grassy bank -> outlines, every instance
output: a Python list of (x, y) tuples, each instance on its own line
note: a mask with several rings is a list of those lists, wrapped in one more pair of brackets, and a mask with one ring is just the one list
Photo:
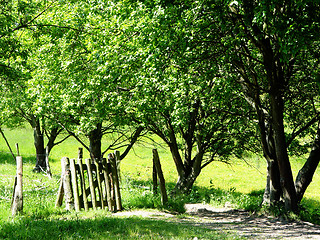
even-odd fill
[[(37, 231), (42, 240), (45, 235), (49, 239), (118, 239), (125, 235), (127, 240), (140, 238), (145, 239), (191, 239), (190, 236), (196, 236), (200, 239), (229, 239), (235, 236), (222, 234), (207, 229), (178, 225), (161, 221), (138, 218), (123, 219), (114, 219), (105, 211), (91, 211), (87, 213), (66, 213), (63, 208), (56, 209), (54, 205), (59, 184), (61, 168), (60, 159), (65, 156), (76, 159), (80, 144), (75, 140), (70, 138), (65, 142), (54, 148), (50, 156), (50, 162), (53, 175), (52, 180), (41, 174), (36, 174), (32, 172), (35, 163), (32, 133), (30, 129), (4, 130), (12, 147), (17, 142), (24, 162), (24, 215), (13, 220), (10, 216), (10, 209), (15, 172), (15, 163), (3, 139), (0, 139), (0, 239), (37, 239)], [(261, 202), (265, 181), (266, 164), (262, 158), (257, 157), (242, 159), (234, 159), (229, 165), (221, 162), (214, 162), (203, 170), (190, 195), (176, 199), (169, 199), (169, 203), (166, 207), (161, 205), (159, 196), (153, 196), (151, 179), (152, 175), (152, 147), (158, 149), (168, 191), (173, 189), (177, 176), (171, 156), (167, 149), (149, 142), (137, 145), (121, 163), (122, 195), (123, 205), (126, 209), (141, 208), (154, 208), (165, 209), (176, 212), (184, 212), (183, 203), (208, 203), (219, 207), (225, 205), (252, 210), (256, 210)], [(320, 182), (320, 170), (316, 171), (313, 181), (307, 191), (303, 203), (305, 209), (301, 215), (304, 219), (320, 224), (319, 212), (320, 191), (318, 187)], [(292, 163), (295, 175), (303, 163), (303, 158), (295, 158)], [(152, 230), (157, 228), (162, 235), (157, 234)], [(104, 144), (108, 144), (108, 139), (104, 139)]]

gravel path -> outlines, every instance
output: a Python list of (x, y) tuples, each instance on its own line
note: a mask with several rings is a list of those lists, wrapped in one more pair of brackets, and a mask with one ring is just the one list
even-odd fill
[(218, 231), (234, 233), (240, 236), (242, 236), (248, 239), (320, 239), (320, 226), (305, 222), (299, 221), (291, 222), (264, 216), (253, 216), (245, 211), (227, 208), (214, 208), (210, 205), (196, 204), (186, 204), (186, 213), (183, 217), (168, 213), (156, 211), (148, 211), (142, 210), (113, 213), (114, 216), (139, 216), (157, 219), (164, 219), (167, 221), (177, 222), (214, 229)]

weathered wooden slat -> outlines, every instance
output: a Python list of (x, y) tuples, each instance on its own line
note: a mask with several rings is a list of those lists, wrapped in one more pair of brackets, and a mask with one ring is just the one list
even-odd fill
[(75, 163), (75, 159), (70, 159), (70, 167), (71, 175), (72, 185), (74, 201), (75, 209), (76, 211), (80, 211), (80, 207), (79, 192), (78, 186), (77, 175)]
[(156, 167), (156, 170), (159, 178), (159, 182), (161, 197), (161, 202), (163, 205), (167, 203), (168, 201), (167, 193), (166, 190), (165, 185), (165, 181), (161, 167), (161, 166), (157, 149), (154, 149), (152, 150), (153, 154), (153, 160)]
[(91, 199), (94, 211), (95, 210), (97, 209), (97, 202), (95, 192), (94, 182), (93, 177), (92, 170), (94, 165), (91, 165), (91, 161), (90, 159), (86, 159), (87, 171), (89, 183)]
[(118, 211), (122, 210), (119, 179), (117, 164), (120, 160), (120, 153), (116, 150), (114, 154), (109, 155), (112, 157), (107, 161), (106, 159), (102, 159), (102, 161), (96, 161), (92, 163), (91, 159), (86, 159), (84, 165), (82, 157), (83, 156), (82, 149), (79, 148), (78, 161), (76, 165), (74, 158), (69, 161), (68, 157), (61, 159), (62, 173), (61, 182), (59, 187), (59, 191), (56, 202), (56, 206), (58, 207), (62, 205), (63, 197), (65, 196), (66, 209), (71, 210), (76, 209), (77, 212), (84, 208), (85, 212), (91, 208), (96, 209), (100, 207), (103, 209), (107, 207), (109, 211)]
[(152, 175), (153, 183), (153, 193), (155, 196), (158, 192), (158, 183), (157, 172), (156, 167), (153, 159), (153, 171)]
[(63, 183), (63, 179), (61, 177), (58, 191), (57, 198), (55, 203), (55, 207), (61, 207), (63, 201), (64, 193)]
[(121, 211), (122, 209), (121, 197), (120, 190), (119, 179), (118, 175), (117, 166), (116, 161), (117, 163), (117, 157), (119, 157), (118, 151), (116, 151), (116, 154), (115, 154), (109, 159), (111, 164), (111, 168), (113, 180), (115, 196), (116, 205), (116, 209), (117, 211)]
[(63, 185), (65, 198), (66, 210), (70, 210), (68, 211), (74, 210), (74, 201), (72, 188), (71, 181), (71, 175), (69, 159), (66, 157), (65, 157), (61, 159), (62, 163), (62, 172), (64, 173), (63, 176)]
[(109, 177), (109, 171), (106, 159), (104, 158), (103, 157), (102, 163), (103, 167), (104, 183), (105, 188), (106, 192), (106, 196), (108, 208), (109, 211), (114, 211), (114, 204), (112, 203), (111, 196), (111, 189)]
[(16, 184), (14, 190), (14, 197), (12, 203), (11, 209), (12, 213), (13, 216), (17, 214), (18, 213), (22, 213), (23, 209), (23, 166), (22, 157), (17, 155), (16, 160), (17, 167), (16, 172)]
[(97, 184), (98, 194), (99, 198), (99, 202), (98, 206), (100, 206), (103, 210), (105, 207), (103, 200), (102, 187), (101, 189), (102, 184), (101, 177), (100, 178), (101, 168), (98, 161), (95, 161), (96, 170)]
[(84, 166), (86, 166), (87, 165), (83, 165), (82, 158), (79, 158), (78, 161), (80, 177), (81, 193), (83, 193), (79, 196), (80, 200), (81, 198), (83, 203), (82, 205), (86, 212), (87, 211), (89, 210), (88, 204), (88, 200), (87, 198), (90, 192), (90, 190), (89, 188), (87, 193), (87, 191), (85, 182), (84, 171)]

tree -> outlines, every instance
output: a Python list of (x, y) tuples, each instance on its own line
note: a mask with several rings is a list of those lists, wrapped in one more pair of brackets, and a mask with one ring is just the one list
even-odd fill
[(34, 108), (33, 104), (37, 99), (29, 94), (28, 82), (32, 77), (32, 65), (29, 60), (31, 54), (34, 46), (33, 39), (28, 38), (33, 30), (32, 28), (39, 17), (45, 14), (48, 9), (52, 7), (53, 3), (48, 3), (40, 1), (33, 3), (29, 3), (22, 1), (2, 1), (0, 5), (1, 13), (1, 19), (2, 23), (0, 31), (1, 56), (0, 60), (2, 95), (2, 99), (1, 103), (4, 111), (3, 118), (3, 122), (7, 125), (14, 123), (20, 123), (25, 120), (31, 125), (34, 130), (34, 138), (37, 160), (35, 170), (46, 169), (45, 156), (46, 154), (44, 137), (45, 133), (48, 139), (47, 148), (49, 153), (53, 146), (60, 142), (54, 142), (62, 129), (53, 124), (49, 126), (48, 121), (42, 116), (35, 114)]
[[(101, 29), (113, 31), (105, 15), (111, 13), (101, 11), (107, 3), (90, 3), (81, 1), (72, 3), (61, 1), (58, 7), (50, 9), (47, 15), (39, 17), (34, 25), (33, 37), (37, 49), (29, 60), (33, 66), (33, 77), (29, 82), (30, 94), (36, 98), (35, 107), (37, 114), (52, 120), (80, 142), (90, 153), (91, 159), (100, 159), (109, 150), (120, 147), (126, 147), (120, 158), (124, 158), (142, 133), (143, 128), (137, 126), (131, 127), (125, 126), (126, 122), (121, 120), (121, 108), (116, 108), (117, 104), (110, 93), (115, 88), (107, 82), (112, 80), (103, 75), (100, 70), (104, 64), (97, 53), (97, 49), (101, 48), (100, 42), (108, 43)], [(107, 134), (116, 138), (106, 149), (102, 151), (102, 137)], [(89, 140), (89, 144), (82, 138), (83, 134)], [(105, 21), (97, 21), (103, 17)]]
[[(146, 58), (141, 58), (141, 51), (133, 57), (135, 63), (127, 66), (133, 67), (142, 66), (136, 84), (146, 93), (160, 95), (162, 99), (166, 99), (171, 85), (167, 83), (169, 78), (173, 83), (177, 79), (195, 79), (200, 76), (204, 82), (208, 79), (223, 76), (227, 85), (238, 95), (242, 95), (255, 112), (259, 130), (262, 149), (268, 163), (269, 174), (265, 197), (269, 202), (278, 202), (282, 195), (287, 210), (296, 210), (305, 190), (310, 182), (312, 176), (319, 162), (318, 147), (318, 137), (314, 138), (314, 147), (309, 157), (294, 183), (289, 159), (289, 153), (296, 150), (301, 150), (301, 140), (306, 136), (316, 136), (319, 117), (317, 105), (319, 92), (316, 81), (318, 75), (319, 35), (319, 23), (316, 16), (319, 12), (319, 5), (311, 1), (297, 2), (255, 1), (235, 1), (228, 3), (224, 1), (168, 2), (161, 3), (149, 17), (150, 24), (143, 24), (144, 28), (139, 30), (139, 36), (144, 40), (141, 45), (152, 51), (145, 51)], [(142, 112), (154, 116), (156, 111), (150, 108), (152, 101), (146, 101), (147, 94), (142, 95), (140, 90), (141, 95), (148, 106), (142, 105)], [(167, 101), (159, 104), (162, 108), (166, 108)], [(229, 91), (225, 91), (222, 95), (227, 98)], [(304, 110), (297, 110), (296, 106), (303, 106)], [(169, 116), (159, 111), (166, 120)], [(159, 87), (149, 87), (157, 84), (160, 79)], [(165, 112), (176, 110), (168, 107)], [(231, 85), (230, 78), (238, 87)], [(189, 105), (181, 104), (179, 109)], [(193, 105), (188, 112), (193, 113)], [(160, 125), (157, 117), (156, 127)], [(182, 126), (189, 126), (185, 121)], [(146, 79), (150, 79), (148, 86)], [(211, 100), (213, 106), (216, 101)], [(145, 72), (149, 73), (145, 75), (140, 73)], [(201, 83), (195, 81), (200, 87)], [(217, 75), (208, 70), (213, 70)], [(179, 100), (181, 95), (176, 95)], [(147, 59), (145, 62), (139, 59)], [(187, 112), (181, 112), (187, 116)], [(166, 90), (164, 95), (162, 89)], [(151, 46), (146, 43), (151, 42)]]
[[(269, 201), (278, 201), (281, 193), (284, 199), (287, 210), (296, 210), (305, 190), (310, 182), (310, 178), (306, 182), (306, 176), (312, 176), (319, 162), (319, 157), (313, 154), (319, 150), (318, 136), (315, 138), (314, 147), (307, 162), (300, 172), (294, 184), (289, 158), (289, 147), (296, 143), (295, 139), (305, 133), (316, 134), (312, 127), (319, 122), (319, 116), (316, 104), (318, 96), (318, 90), (316, 86), (314, 76), (318, 73), (315, 67), (319, 65), (314, 54), (318, 51), (319, 23), (315, 14), (319, 14), (319, 5), (311, 1), (294, 1), (281, 3), (274, 1), (234, 1), (229, 4), (221, 1), (210, 9), (218, 16), (213, 21), (221, 30), (219, 36), (228, 55), (225, 59), (230, 65), (230, 69), (238, 75), (237, 80), (243, 88), (243, 92), (247, 100), (255, 110), (258, 120), (263, 152), (268, 162), (269, 174), (269, 181), (267, 185), (265, 197), (269, 197)], [(304, 110), (297, 111), (293, 106), (303, 106)]]
[[(111, 71), (108, 67), (105, 71), (112, 76), (116, 76), (115, 82), (118, 88), (117, 99), (123, 107), (127, 118), (141, 125), (145, 128), (156, 134), (166, 143), (170, 150), (179, 176), (175, 190), (180, 193), (189, 193), (194, 182), (199, 175), (202, 169), (215, 160), (225, 160), (233, 154), (240, 155), (246, 146), (248, 147), (248, 136), (252, 135), (252, 130), (248, 126), (250, 114), (247, 110), (246, 103), (239, 95), (237, 86), (232, 87), (223, 81), (229, 76), (224, 74), (223, 68), (216, 59), (214, 55), (222, 55), (213, 46), (204, 53), (197, 45), (206, 42), (206, 34), (199, 30), (203, 20), (193, 16), (191, 11), (184, 12), (180, 7), (172, 6), (167, 8), (157, 5), (139, 3), (130, 5), (133, 11), (120, 22), (116, 32), (122, 32), (117, 37), (112, 49), (108, 48), (108, 53), (101, 51), (100, 56), (112, 55), (112, 62), (118, 64)], [(243, 111), (248, 114), (243, 118)], [(109, 64), (111, 59), (106, 59)], [(199, 39), (193, 39), (196, 35)], [(207, 54), (204, 58), (203, 54)]]

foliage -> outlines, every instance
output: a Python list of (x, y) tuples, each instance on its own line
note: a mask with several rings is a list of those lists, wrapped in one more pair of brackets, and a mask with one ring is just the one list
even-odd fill
[[(237, 87), (234, 89), (224, 82), (225, 75), (216, 60), (211, 58), (215, 52), (213, 45), (208, 51), (213, 53), (204, 59), (202, 50), (197, 44), (206, 42), (206, 33), (198, 30), (203, 28), (201, 19), (194, 18), (191, 10), (173, 6), (165, 7), (157, 3), (124, 1), (108, 2), (78, 2), (60, 1), (53, 4), (43, 4), (41, 13), (23, 25), (28, 30), (21, 33), (20, 37), (22, 46), (30, 52), (25, 62), (26, 66), (27, 81), (23, 81), (24, 94), (22, 100), (23, 116), (45, 119), (45, 126), (61, 125), (76, 137), (80, 132), (88, 135), (95, 130), (97, 125), (105, 124), (104, 132), (118, 131), (117, 127), (122, 124), (133, 126), (139, 124), (159, 135), (170, 147), (181, 179), (188, 178), (191, 185), (203, 168), (217, 157), (227, 157), (233, 153), (240, 155), (243, 151), (243, 144), (252, 134), (252, 130), (247, 130), (248, 116), (241, 118), (242, 113), (247, 111), (245, 103), (239, 96)], [(201, 35), (196, 43), (192, 38), (201, 32)], [(119, 129), (121, 136), (127, 129)], [(188, 176), (190, 171), (195, 172), (194, 176)], [(35, 13), (26, 9), (29, 15)]]
[[(26, 120), (34, 127), (52, 130), (61, 126), (77, 137), (80, 132), (90, 137), (98, 129), (98, 146), (104, 132), (119, 131), (119, 138), (124, 137), (128, 127), (142, 126), (157, 135), (169, 146), (179, 177), (176, 190), (183, 192), (190, 192), (192, 185), (204, 167), (217, 159), (226, 161), (230, 156), (241, 156), (246, 150), (257, 151), (257, 129), (259, 129), (262, 150), (269, 163), (276, 161), (283, 183), (283, 190), (288, 208), (292, 201), (294, 209), (300, 200), (294, 197), (302, 194), (309, 183), (303, 182), (303, 191), (296, 191), (293, 180), (288, 154), (306, 153), (311, 144), (306, 139), (314, 139), (319, 119), (318, 107), (319, 53), (319, 7), (316, 2), (307, 0), (278, 3), (277, 1), (191, 1), (170, 3), (166, 1), (147, 1), (135, 2), (130, 0), (114, 1), (62, 1), (40, 1), (32, 2), (18, 1), (1, 1), (1, 19), (3, 23), (0, 30), (1, 55), (0, 60), (0, 79), (2, 99), (0, 106), (4, 122), (12, 114)], [(306, 175), (312, 176), (315, 168)], [(319, 162), (315, 156), (311, 161)]]

